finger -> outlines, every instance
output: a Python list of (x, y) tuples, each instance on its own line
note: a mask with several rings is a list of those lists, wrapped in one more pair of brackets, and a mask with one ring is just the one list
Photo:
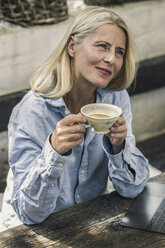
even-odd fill
[(123, 133), (110, 133), (109, 135), (110, 139), (112, 137), (113, 138), (120, 139), (124, 139), (126, 137), (127, 133), (125, 132), (121, 132)]
[(122, 125), (122, 120), (120, 120), (120, 117), (113, 125), (112, 127), (117, 127), (121, 125)]
[(52, 135), (51, 138), (51, 144), (56, 151), (60, 154), (62, 154), (66, 152), (76, 146), (80, 144), (83, 140), (83, 134), (79, 133), (75, 134), (69, 134), (67, 133), (63, 135), (58, 135), (56, 130)]
[(61, 123), (61, 124), (65, 126), (73, 125), (77, 123), (86, 123), (86, 121), (84, 117), (83, 118), (82, 114), (76, 114), (78, 115), (72, 114), (67, 116), (59, 122)]
[(120, 133), (127, 132), (127, 128), (126, 125), (120, 125), (122, 126), (113, 127), (110, 129), (111, 133)]
[(65, 150), (63, 147), (63, 153), (67, 152), (68, 151), (81, 144), (82, 142), (82, 141), (80, 138), (79, 140), (67, 142), (65, 144)]
[(53, 146), (56, 151), (60, 154), (63, 154), (67, 152), (73, 148), (81, 144), (82, 143), (82, 139), (80, 139), (73, 141), (63, 142), (63, 143), (59, 141), (55, 146)]
[(86, 127), (81, 125), (77, 124), (70, 126), (64, 126), (59, 123), (58, 123), (56, 127), (56, 131), (59, 136), (62, 135), (72, 134), (79, 133), (84, 134), (86, 131)]
[(122, 125), (126, 124), (125, 118), (123, 116), (122, 114), (116, 122), (118, 125)]
[(67, 133), (66, 135), (62, 136), (59, 137), (59, 142), (63, 143), (66, 142), (72, 142), (80, 140), (82, 141), (83, 137), (83, 134), (82, 133), (78, 133), (70, 134)]
[(109, 135), (110, 139), (112, 136), (112, 138), (121, 139), (125, 139), (127, 135), (127, 129), (122, 129), (119, 131), (120, 130), (116, 131), (117, 130), (113, 131), (110, 131)]

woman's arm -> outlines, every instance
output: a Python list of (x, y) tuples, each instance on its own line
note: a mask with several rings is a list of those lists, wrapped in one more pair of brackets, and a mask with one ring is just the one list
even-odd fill
[(63, 179), (63, 172), (66, 165), (67, 158), (66, 156), (62, 156), (55, 151), (50, 144), (49, 137), (46, 140), (43, 148), (35, 141), (30, 137), (28, 133), (21, 129), (18, 125), (13, 122), (10, 122), (9, 127), (9, 163), (11, 167), (14, 177), (14, 182), (13, 195), (11, 204), (12, 204), (19, 218), (23, 223), (28, 224), (40, 223), (53, 212), (56, 206), (56, 202), (62, 185)]
[[(106, 153), (109, 159), (109, 174), (112, 181), (114, 187), (122, 196), (127, 197), (134, 197), (138, 195), (143, 189), (149, 177), (149, 165), (148, 161), (138, 149), (135, 144), (135, 139), (132, 133), (132, 128), (131, 124), (132, 120), (132, 115), (129, 97), (126, 91), (123, 91), (119, 98), (120, 100), (119, 105), (123, 110), (123, 116), (121, 122), (121, 127), (119, 122), (115, 127), (114, 125), (114, 136), (109, 134), (109, 137), (105, 136), (103, 138), (103, 146)], [(124, 126), (126, 121), (126, 129)], [(118, 152), (117, 149), (118, 145), (119, 147)]]
[(30, 127), (23, 127), (11, 121), (9, 125), (9, 163), (13, 172), (14, 178), (14, 184), (12, 204), (20, 219), (23, 223), (30, 224), (41, 222), (55, 210), (58, 197), (63, 184), (63, 176), (64, 170), (71, 153), (72, 148), (76, 146), (82, 142), (82, 138), (86, 128), (77, 124), (80, 122), (86, 122), (82, 115), (69, 115), (58, 122), (54, 131), (53, 134), (48, 136), (43, 146), (39, 141), (39, 137), (34, 134), (36, 130), (38, 134), (44, 131), (43, 127), (39, 132), (37, 124), (35, 128), (30, 135), (28, 131)]

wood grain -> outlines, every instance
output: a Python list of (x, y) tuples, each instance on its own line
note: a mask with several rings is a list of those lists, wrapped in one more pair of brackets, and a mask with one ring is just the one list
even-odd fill
[[(29, 226), (23, 225), (5, 231), (0, 234), (0, 248), (15, 248), (19, 247), (32, 248), (52, 247), (61, 248), (100, 248), (108, 247), (115, 248), (134, 248), (138, 247), (145, 248), (165, 248), (165, 235), (157, 233), (124, 227), (120, 226), (119, 222), (134, 200), (135, 199), (127, 199), (120, 196), (115, 192), (87, 201), (66, 209), (55, 213), (51, 215), (41, 224)], [(150, 181), (155, 182), (165, 183), (165, 173), (162, 174), (150, 180)]]

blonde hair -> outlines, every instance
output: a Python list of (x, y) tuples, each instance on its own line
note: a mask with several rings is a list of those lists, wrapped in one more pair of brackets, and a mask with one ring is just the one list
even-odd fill
[(75, 19), (59, 46), (39, 69), (36, 73), (31, 80), (31, 86), (33, 91), (39, 93), (39, 94), (49, 98), (57, 98), (63, 96), (71, 90), (74, 82), (74, 74), (72, 66), (72, 60), (69, 55), (67, 49), (69, 40), (71, 36), (74, 36), (76, 42), (81, 43), (82, 39), (102, 25), (107, 24), (114, 24), (121, 28), (125, 32), (126, 38), (126, 52), (124, 58), (123, 66), (117, 76), (110, 81), (108, 88), (112, 90), (119, 90), (124, 89), (129, 87), (133, 80), (136, 72), (135, 65), (135, 61), (133, 41), (132, 37), (128, 28), (122, 18), (115, 13), (109, 9), (104, 7), (89, 7), (78, 15)]

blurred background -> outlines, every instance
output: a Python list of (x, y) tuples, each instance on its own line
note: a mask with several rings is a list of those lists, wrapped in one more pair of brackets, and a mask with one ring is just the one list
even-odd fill
[(6, 176), (9, 168), (7, 155), (8, 151), (7, 126), (10, 114), (13, 108), (21, 99), (30, 87), (29, 82), (31, 76), (40, 65), (52, 52), (61, 40), (74, 17), (80, 10), (84, 9), (89, 5), (103, 5), (114, 10), (118, 14), (123, 17), (134, 35), (136, 42), (138, 58), (140, 62), (136, 80), (128, 90), (131, 100), (133, 115), (133, 130), (136, 137), (138, 147), (149, 160), (154, 169), (153, 172), (165, 171), (165, 67), (165, 0), (150, 1), (112, 0), (28, 0), (1, 0), (0, 3), (0, 201), (6, 185)]

